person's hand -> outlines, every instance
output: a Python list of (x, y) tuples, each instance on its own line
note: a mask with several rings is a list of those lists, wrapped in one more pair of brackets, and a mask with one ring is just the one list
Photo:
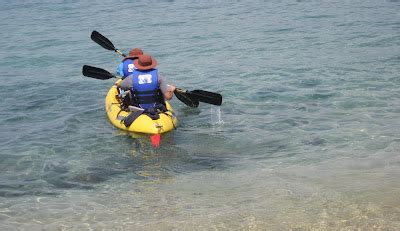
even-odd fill
[(173, 94), (174, 90), (175, 92), (176, 86), (172, 84), (173, 85), (169, 85), (168, 87), (168, 91), (172, 92)]
[(173, 97), (174, 92), (176, 88), (176, 86), (174, 85), (168, 85), (168, 88), (166, 93), (164, 93), (164, 98), (167, 100), (171, 100)]

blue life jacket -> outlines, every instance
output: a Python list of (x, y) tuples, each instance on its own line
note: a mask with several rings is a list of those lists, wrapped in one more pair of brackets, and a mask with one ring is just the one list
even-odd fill
[(132, 90), (134, 99), (138, 103), (140, 107), (144, 109), (148, 109), (154, 107), (158, 103), (159, 99), (159, 94), (158, 73), (158, 69), (152, 69), (144, 71), (139, 70), (135, 69), (132, 74)]
[(125, 59), (122, 63), (122, 69), (123, 77), (126, 77), (132, 74), (133, 70), (136, 69), (133, 63), (134, 60), (132, 59)]

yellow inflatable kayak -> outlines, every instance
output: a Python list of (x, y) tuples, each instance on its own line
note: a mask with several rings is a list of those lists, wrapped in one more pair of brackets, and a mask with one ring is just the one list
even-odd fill
[(129, 111), (125, 111), (121, 109), (121, 101), (119, 97), (118, 98), (119, 92), (117, 88), (114, 84), (108, 92), (105, 102), (105, 106), (108, 118), (113, 125), (121, 130), (138, 133), (143, 133), (152, 135), (157, 134), (161, 134), (172, 130), (176, 128), (178, 121), (170, 104), (166, 101), (167, 112), (159, 113), (159, 119), (154, 120), (147, 115), (146, 114), (142, 114), (134, 120), (132, 124), (128, 128), (124, 125), (123, 120), (133, 112)]

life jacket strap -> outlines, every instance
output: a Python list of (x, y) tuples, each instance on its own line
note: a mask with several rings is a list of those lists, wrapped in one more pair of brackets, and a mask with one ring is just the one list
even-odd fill
[(143, 91), (135, 91), (135, 94), (140, 95), (155, 94), (159, 93), (158, 92), (158, 88), (157, 90)]
[(140, 96), (142, 97), (138, 98), (138, 100), (137, 100), (139, 104), (145, 104), (156, 103), (158, 98), (155, 96)]
[(135, 98), (138, 104), (150, 104), (158, 102), (158, 90), (152, 90), (150, 91), (134, 91)]

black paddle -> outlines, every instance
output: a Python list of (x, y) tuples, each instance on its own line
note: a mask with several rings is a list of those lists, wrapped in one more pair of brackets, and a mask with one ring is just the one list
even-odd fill
[[(103, 69), (91, 66), (85, 65), (84, 65), (82, 69), (82, 73), (84, 76), (91, 77), (96, 79), (105, 80), (113, 78), (120, 78), (122, 77), (116, 76)], [(195, 98), (194, 98), (189, 95), (184, 91), (179, 89), (174, 92), (178, 99), (187, 105), (194, 108), (198, 107), (199, 103), (199, 101)]]
[[(183, 89), (177, 88), (174, 92), (177, 98), (187, 105), (191, 107), (198, 107), (199, 101), (202, 102), (215, 105), (221, 105), (222, 101), (222, 97), (220, 94), (212, 92), (201, 90), (196, 90), (190, 91)], [(97, 79), (104, 80), (114, 78), (120, 78), (114, 75), (107, 71), (103, 69), (91, 66), (84, 65), (82, 69), (82, 73), (84, 76), (91, 77)]]
[(92, 40), (104, 48), (108, 50), (112, 50), (116, 52), (121, 55), (121, 56), (126, 57), (126, 55), (117, 49), (110, 40), (98, 32), (96, 31), (92, 31), (91, 38)]

